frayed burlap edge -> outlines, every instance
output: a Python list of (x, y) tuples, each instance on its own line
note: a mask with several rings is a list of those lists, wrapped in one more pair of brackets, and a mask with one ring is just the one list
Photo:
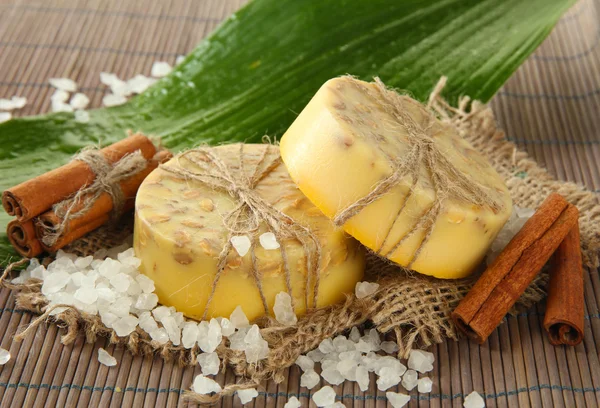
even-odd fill
[[(321, 341), (368, 321), (382, 333), (393, 332), (400, 347), (399, 355), (404, 357), (413, 346), (425, 347), (442, 341), (446, 338), (457, 339), (457, 333), (449, 318), (450, 314), (475, 281), (476, 277), (455, 281), (443, 281), (412, 274), (373, 257), (369, 260), (368, 275), (380, 282), (380, 290), (365, 299), (358, 299), (351, 294), (342, 304), (316, 310), (301, 318), (296, 326), (284, 327), (269, 318), (261, 322), (261, 334), (269, 344), (270, 350), (268, 358), (254, 365), (247, 364), (243, 352), (231, 350), (223, 342), (217, 350), (225, 365), (231, 366), (236, 374), (242, 376), (241, 383), (226, 385), (221, 393), (212, 396), (186, 392), (184, 396), (188, 401), (204, 404), (216, 403), (222, 396), (231, 394), (240, 389), (258, 386), (261, 381), (269, 379), (279, 382), (283, 380), (285, 369), (294, 363), (298, 356), (316, 347)], [(579, 208), (583, 258), (586, 267), (597, 267), (600, 244), (599, 222), (600, 208), (596, 195), (573, 183), (556, 181), (523, 152), (518, 151), (513, 143), (506, 141), (503, 132), (497, 129), (493, 113), (490, 108), (476, 101), (469, 106), (468, 98), (461, 99), (458, 108), (449, 107), (439, 96), (444, 84), (443, 78), (432, 94), (428, 105), (442, 120), (455, 126), (464, 138), (487, 158), (506, 181), (514, 201), (518, 206), (535, 208), (552, 192), (558, 192)], [(18, 291), (17, 308), (43, 314), (30, 326), (16, 336), (17, 341), (48, 319), (67, 329), (62, 339), (64, 344), (70, 344), (80, 332), (84, 333), (87, 341), (95, 341), (98, 336), (108, 337), (112, 343), (126, 347), (134, 354), (160, 354), (167, 360), (176, 360), (180, 365), (195, 364), (198, 350), (154, 343), (141, 329), (124, 338), (116, 336), (113, 330), (105, 327), (98, 317), (70, 309), (56, 316), (49, 316), (46, 299), (40, 292), (40, 282), (31, 280), (22, 285), (13, 285), (3, 280), (0, 284)], [(73, 250), (81, 255), (114, 243), (117, 232), (104, 230), (89, 236), (72, 246)], [(540, 274), (519, 301), (518, 306), (527, 307), (543, 298), (547, 274)]]

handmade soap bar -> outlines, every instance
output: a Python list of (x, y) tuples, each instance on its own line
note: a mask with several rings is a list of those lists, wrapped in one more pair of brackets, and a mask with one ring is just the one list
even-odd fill
[(351, 293), (364, 272), (364, 250), (356, 240), (337, 227), (297, 189), (281, 160), (278, 147), (269, 145), (236, 145), (202, 148), (183, 153), (149, 175), (139, 189), (136, 200), (134, 246), (137, 256), (142, 259), (141, 271), (154, 280), (159, 301), (194, 318), (228, 316), (239, 304), (250, 319), (265, 315), (265, 305), (271, 313), (277, 293), (291, 291), (297, 314), (304, 313), (308, 299), (309, 307), (315, 306), (314, 297), (316, 286), (317, 297), (316, 306), (324, 306), (343, 300), (345, 293)]
[(418, 102), (389, 90), (381, 82), (367, 83), (347, 76), (326, 81), (281, 139), (281, 156), (292, 178), (304, 194), (329, 217), (366, 246), (395, 262), (424, 274), (442, 278), (458, 278), (466, 276), (474, 270), (511, 213), (512, 205), (508, 190), (501, 178), (484, 158), (462, 139), (454, 128), (440, 121)]

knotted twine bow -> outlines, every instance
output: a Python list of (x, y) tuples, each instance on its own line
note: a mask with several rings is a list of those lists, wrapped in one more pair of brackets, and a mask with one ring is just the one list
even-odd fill
[[(500, 210), (503, 206), (489, 195), (489, 188), (469, 178), (454, 165), (439, 148), (430, 131), (436, 119), (428, 109), (420, 108), (426, 118), (424, 125), (417, 123), (407, 111), (405, 105), (413, 101), (387, 88), (379, 78), (375, 78), (375, 87), (358, 85), (375, 100), (379, 101), (381, 109), (397, 121), (405, 130), (409, 151), (401, 157), (395, 157), (380, 143), (375, 139), (372, 144), (388, 159), (393, 172), (374, 186), (371, 192), (337, 213), (333, 220), (335, 226), (341, 226), (369, 205), (388, 193), (408, 177), (412, 180), (409, 190), (394, 219), (387, 231), (381, 244), (375, 252), (379, 255), (390, 256), (415, 233), (424, 229), (425, 235), (406, 267), (410, 269), (431, 237), (436, 220), (443, 208), (446, 200), (451, 199), (488, 207), (495, 211)], [(420, 179), (422, 166), (427, 170), (434, 194), (434, 203), (419, 216), (417, 221), (407, 233), (403, 236), (387, 251), (382, 252), (400, 215), (405, 208)], [(376, 137), (365, 134), (366, 137)], [(441, 81), (445, 82), (445, 77)]]
[[(312, 307), (316, 307), (319, 287), (319, 276), (321, 257), (321, 247), (317, 237), (309, 229), (274, 207), (259, 196), (254, 190), (258, 183), (282, 163), (278, 148), (270, 145), (264, 145), (261, 155), (250, 177), (246, 173), (244, 165), (244, 144), (239, 144), (239, 168), (227, 165), (217, 154), (217, 150), (206, 147), (202, 147), (187, 151), (176, 157), (172, 164), (159, 166), (160, 168), (184, 180), (194, 180), (216, 190), (220, 190), (229, 194), (237, 203), (234, 208), (223, 216), (223, 222), (227, 230), (226, 242), (218, 258), (217, 269), (202, 320), (205, 320), (221, 274), (226, 266), (227, 257), (232, 248), (231, 237), (239, 235), (249, 236), (251, 243), (250, 251), (252, 266), (252, 275), (258, 288), (265, 312), (270, 313), (261, 283), (262, 277), (258, 268), (255, 251), (257, 231), (264, 222), (279, 242), (287, 290), (292, 300), (292, 307), (295, 308), (291, 282), (291, 274), (284, 240), (293, 239), (300, 243), (304, 251), (306, 268), (305, 299), (307, 310), (310, 306), (310, 289), (313, 284)], [(198, 172), (181, 165), (182, 160), (186, 160), (198, 167)], [(270, 162), (266, 160), (272, 155)]]
[(81, 189), (72, 197), (53, 205), (52, 209), (62, 220), (58, 226), (53, 227), (40, 223), (46, 232), (41, 239), (46, 246), (53, 246), (63, 234), (71, 220), (82, 216), (88, 212), (99, 197), (104, 193), (108, 193), (111, 197), (113, 204), (111, 215), (112, 219), (118, 218), (121, 214), (126, 199), (121, 188), (120, 183), (138, 173), (146, 168), (147, 162), (140, 150), (124, 156), (118, 161), (111, 165), (99, 151), (96, 147), (89, 147), (84, 149), (72, 159), (81, 161), (87, 164), (95, 175), (94, 183)]

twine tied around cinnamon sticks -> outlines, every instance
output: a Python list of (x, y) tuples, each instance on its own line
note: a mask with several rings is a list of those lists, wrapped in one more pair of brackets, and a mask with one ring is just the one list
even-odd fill
[[(316, 308), (319, 288), (319, 272), (321, 268), (321, 246), (319, 240), (310, 230), (264, 200), (254, 190), (258, 183), (282, 163), (278, 149), (270, 145), (265, 145), (259, 160), (249, 177), (246, 172), (244, 161), (244, 144), (239, 144), (239, 167), (228, 166), (217, 154), (215, 150), (208, 147), (201, 147), (184, 152), (168, 165), (161, 165), (160, 168), (179, 178), (196, 181), (216, 190), (224, 191), (237, 201), (237, 205), (222, 218), (227, 231), (226, 242), (218, 257), (217, 270), (202, 318), (205, 319), (222, 273), (226, 266), (227, 256), (233, 247), (231, 237), (239, 235), (247, 235), (251, 241), (250, 251), (252, 264), (252, 275), (258, 288), (265, 313), (269, 315), (269, 309), (262, 287), (255, 251), (258, 232), (263, 222), (275, 236), (280, 245), (279, 251), (281, 255), (287, 291), (292, 300), (292, 307), (295, 307), (294, 297), (292, 293), (291, 274), (285, 246), (282, 241), (291, 239), (295, 240), (302, 246), (305, 256), (306, 272), (306, 282), (305, 299), (307, 310), (310, 306), (310, 289), (313, 284), (312, 308)], [(186, 160), (198, 167), (198, 172), (181, 165), (182, 160)]]
[[(379, 78), (375, 78), (375, 91), (371, 88), (363, 89), (379, 100), (383, 110), (398, 121), (405, 129), (410, 151), (401, 157), (395, 157), (383, 148), (380, 143), (373, 143), (388, 159), (394, 172), (380, 181), (373, 187), (371, 192), (337, 213), (333, 219), (335, 225), (340, 226), (401, 183), (408, 176), (411, 180), (411, 186), (380, 246), (375, 252), (379, 255), (388, 256), (392, 254), (416, 232), (425, 229), (425, 235), (406, 267), (411, 268), (430, 238), (436, 220), (442, 210), (446, 200), (452, 199), (476, 205), (489, 207), (494, 211), (499, 211), (503, 206), (489, 195), (489, 188), (484, 186), (468, 177), (455, 167), (453, 163), (445, 157), (428, 131), (437, 119), (430, 110), (421, 110), (426, 116), (426, 123), (422, 124), (417, 123), (404, 107), (406, 103), (405, 97), (392, 90), (389, 90)], [(388, 250), (383, 253), (384, 248), (395, 225), (420, 180), (420, 171), (423, 164), (427, 169), (435, 196), (433, 205), (425, 211), (413, 227)], [(445, 81), (445, 76), (440, 81), (442, 88)]]

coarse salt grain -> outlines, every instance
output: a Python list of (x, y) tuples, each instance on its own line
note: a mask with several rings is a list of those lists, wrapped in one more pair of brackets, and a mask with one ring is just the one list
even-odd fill
[(254, 388), (248, 388), (250, 389), (238, 390), (236, 393), (241, 402), (242, 406), (243, 405), (251, 401), (258, 396), (258, 391)]
[(419, 393), (429, 393), (432, 391), (432, 387), (433, 383), (431, 379), (427, 377), (422, 377), (424, 378), (420, 378), (417, 382), (417, 388)]
[(75, 92), (77, 89), (77, 84), (72, 80), (68, 78), (50, 78), (49, 81), (50, 85), (58, 89), (69, 92)]
[(267, 232), (262, 234), (259, 236), (259, 241), (262, 247), (267, 250), (272, 250), (280, 248), (280, 246), (279, 242), (277, 242), (276, 236), (271, 232)]
[(294, 396), (291, 396), (288, 401), (285, 403), (284, 408), (300, 408), (301, 406), (301, 404), (299, 400)]
[(292, 299), (290, 295), (286, 292), (281, 292), (276, 295), (273, 310), (277, 321), (284, 325), (295, 325), (298, 320), (293, 308), (292, 303)]
[(325, 407), (334, 403), (335, 402), (336, 394), (333, 388), (329, 386), (325, 386), (315, 393), (312, 397), (313, 402), (319, 407)]
[(81, 93), (77, 93), (71, 98), (70, 102), (70, 106), (71, 105), (73, 109), (80, 110), (85, 109), (88, 105), (90, 101), (88, 97), (85, 94)]
[(109, 107), (118, 106), (123, 104), (128, 101), (126, 97), (122, 95), (112, 94), (108, 94), (103, 97), (102, 102), (104, 106)]
[(203, 353), (197, 356), (197, 360), (202, 370), (202, 374), (206, 376), (207, 375), (217, 375), (219, 371), (220, 367), (220, 360), (216, 352), (212, 352), (210, 353)]
[(474, 391), (465, 397), (463, 404), (463, 407), (468, 408), (484, 408), (485, 406), (485, 401), (481, 395), (475, 391)]
[(169, 63), (160, 61), (157, 61), (153, 63), (151, 70), (151, 76), (156, 77), (163, 77), (169, 74), (172, 70), (172, 68)]
[(251, 242), (249, 238), (250, 237), (243, 235), (245, 236), (235, 236), (231, 237), (230, 241), (232, 245), (238, 254), (243, 257), (247, 254), (251, 247)]
[(408, 395), (400, 393), (390, 392), (386, 392), (386, 397), (392, 406), (394, 408), (401, 408), (405, 406), (410, 401), (411, 397)]
[(199, 374), (201, 375), (196, 376), (193, 383), (192, 387), (193, 391), (199, 394), (209, 394), (213, 392), (217, 393), (221, 391), (221, 387), (218, 383), (211, 379), (204, 376), (205, 375)]
[(99, 348), (98, 351), (98, 361), (102, 364), (106, 366), (112, 367), (117, 365), (117, 359), (112, 356), (105, 350), (103, 348)]
[(0, 365), (4, 365), (10, 360), (11, 356), (9, 351), (3, 348), (0, 348)]
[(364, 282), (357, 282), (356, 286), (355, 287), (355, 294), (357, 298), (361, 299), (366, 297), (374, 293), (378, 290), (379, 286), (379, 284), (370, 282), (362, 281)]

